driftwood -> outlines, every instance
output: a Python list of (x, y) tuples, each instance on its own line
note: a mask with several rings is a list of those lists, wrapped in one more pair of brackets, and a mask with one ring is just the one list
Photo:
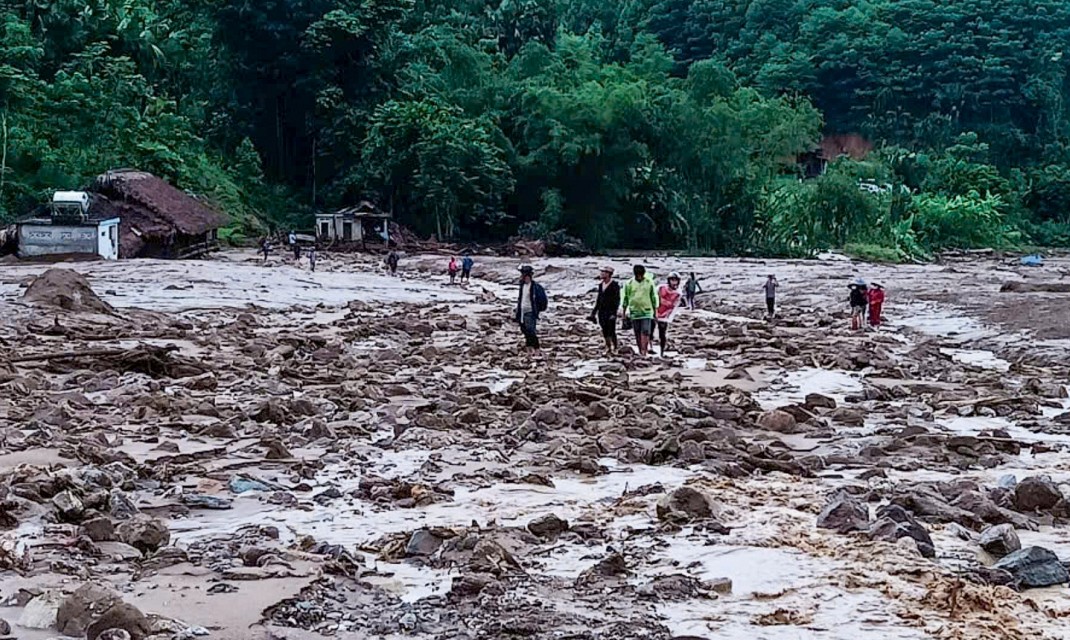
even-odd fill
[(31, 355), (6, 359), (8, 363), (16, 363), (87, 357), (97, 357), (120, 356), (129, 351), (124, 349), (97, 349), (93, 350), (72, 350)]
[(69, 364), (59, 365), (60, 362), (75, 360), (88, 360), (86, 368), (93, 370), (101, 370), (106, 369), (144, 373), (153, 377), (186, 378), (203, 374), (209, 371), (209, 367), (200, 362), (187, 358), (176, 357), (174, 353), (179, 347), (172, 345), (161, 346), (141, 344), (135, 347), (127, 349), (104, 349), (72, 350), (22, 356), (8, 359), (7, 363), (46, 362), (52, 367), (68, 368)]

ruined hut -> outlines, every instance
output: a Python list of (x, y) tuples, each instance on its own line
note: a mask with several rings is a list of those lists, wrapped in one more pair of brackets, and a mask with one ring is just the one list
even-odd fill
[(119, 255), (124, 258), (142, 257), (177, 259), (197, 257), (218, 248), (218, 230), (225, 222), (225, 217), (205, 202), (173, 186), (164, 180), (148, 173), (134, 170), (114, 170), (99, 176), (91, 187), (92, 197), (89, 211), (120, 220)]
[(392, 214), (383, 211), (369, 201), (362, 201), (356, 205), (340, 209), (332, 213), (321, 213), (316, 215), (317, 237), (324, 241), (343, 243), (359, 242), (363, 244), (389, 244), (389, 223)]

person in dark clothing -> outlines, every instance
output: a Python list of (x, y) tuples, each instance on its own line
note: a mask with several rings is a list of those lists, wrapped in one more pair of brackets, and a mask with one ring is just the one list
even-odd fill
[(470, 282), (471, 272), (474, 265), (474, 260), (469, 255), (465, 255), (462, 260), (461, 265), (461, 283), (464, 284)]
[(621, 292), (619, 284), (613, 280), (614, 271), (612, 267), (606, 266), (600, 270), (600, 280), (596, 302), (590, 316), (591, 321), (597, 321), (602, 331), (607, 350), (611, 353), (615, 353), (619, 347), (616, 330), (616, 321), (621, 299)]
[(701, 286), (694, 272), (692, 272), (685, 285), (685, 299), (688, 309), (693, 310), (695, 309), (695, 299), (698, 293), (703, 291)]
[(389, 271), (392, 276), (396, 275), (399, 261), (399, 257), (396, 251), (391, 250), (388, 255), (386, 261)]
[(520, 267), (521, 277), (518, 300), (515, 312), (515, 318), (520, 326), (525, 339), (525, 345), (529, 354), (537, 353), (540, 348), (540, 344), (537, 332), (537, 323), (539, 315), (547, 309), (548, 301), (546, 293), (542, 286), (534, 281), (534, 268), (528, 265)]
[(310, 269), (314, 273), (316, 269), (317, 257), (317, 248), (314, 243), (309, 249), (308, 255), (309, 259)]
[(865, 314), (868, 303), (868, 288), (864, 280), (860, 278), (853, 283), (849, 285), (849, 302), (851, 309), (851, 326), (853, 330), (859, 330), (864, 328)]

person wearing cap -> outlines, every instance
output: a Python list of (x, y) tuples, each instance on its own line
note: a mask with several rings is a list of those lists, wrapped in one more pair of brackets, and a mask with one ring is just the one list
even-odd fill
[(881, 325), (882, 317), (882, 309), (885, 298), (885, 293), (882, 285), (873, 282), (868, 292), (869, 316), (869, 323), (871, 327), (876, 328)]
[(771, 319), (775, 317), (775, 306), (776, 290), (779, 286), (775, 275), (769, 274), (763, 286), (764, 289), (768, 316)]
[(607, 350), (611, 353), (615, 353), (619, 348), (616, 329), (616, 320), (621, 301), (621, 292), (619, 284), (613, 279), (614, 271), (613, 267), (607, 265), (600, 268), (600, 278), (597, 297), (594, 308), (589, 316), (592, 321), (597, 321), (601, 329)]
[(851, 328), (858, 331), (864, 327), (864, 317), (868, 303), (868, 290), (865, 281), (859, 278), (849, 285), (849, 302), (851, 310)]
[(626, 318), (630, 321), (635, 334), (640, 356), (648, 356), (650, 342), (653, 332), (655, 312), (659, 305), (658, 294), (653, 281), (647, 277), (647, 271), (643, 265), (634, 265), (633, 270), (634, 278), (628, 280), (624, 288), (623, 299), (623, 312)]
[(543, 287), (534, 281), (534, 269), (529, 265), (522, 265), (520, 269), (521, 276), (518, 299), (515, 316), (525, 338), (525, 345), (529, 354), (537, 353), (540, 348), (540, 344), (537, 333), (537, 325), (539, 314), (547, 309), (548, 303), (547, 296)]
[(702, 288), (694, 272), (690, 272), (690, 276), (685, 285), (685, 298), (687, 306), (691, 310), (695, 310), (695, 299), (698, 293), (702, 291)]
[(658, 298), (659, 302), (656, 313), (660, 350), (660, 354), (664, 357), (667, 347), (667, 332), (669, 324), (672, 320), (680, 304), (682, 295), (680, 288), (681, 278), (678, 273), (674, 272), (669, 275), (666, 284), (661, 285), (658, 289)]

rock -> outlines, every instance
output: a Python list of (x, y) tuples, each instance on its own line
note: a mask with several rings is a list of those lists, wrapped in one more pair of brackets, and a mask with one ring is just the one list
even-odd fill
[(562, 519), (553, 514), (549, 514), (531, 522), (527, 525), (527, 529), (533, 534), (541, 538), (553, 538), (568, 530), (569, 526), (568, 521)]
[(139, 515), (119, 525), (117, 532), (119, 540), (136, 548), (145, 553), (151, 553), (168, 544), (170, 540), (170, 533), (166, 524), (160, 519)]
[[(58, 630), (65, 635), (72, 636), (80, 636), (87, 631), (88, 626), (98, 615), (114, 606), (121, 601), (121, 597), (111, 586), (94, 582), (87, 582), (78, 588), (62, 602), (57, 612), (56, 625)], [(110, 625), (99, 630), (102, 631), (117, 625)]]
[(1013, 575), (1018, 585), (1023, 588), (1036, 588), (1050, 586), (1070, 582), (1070, 575), (1057, 556), (1049, 550), (1038, 546), (1034, 546), (1016, 551), (1002, 558), (993, 565), (993, 569), (1002, 569)]
[(558, 424), (561, 420), (561, 415), (559, 410), (551, 406), (545, 406), (536, 410), (532, 416), (532, 418), (536, 423), (553, 426)]
[(52, 502), (56, 509), (60, 518), (65, 521), (70, 522), (75, 522), (80, 519), (84, 511), (84, 504), (72, 491), (68, 490), (57, 494), (52, 498)]
[(105, 542), (117, 540), (115, 528), (113, 521), (109, 518), (105, 517), (100, 517), (85, 521), (82, 525), (82, 533), (95, 542)]
[(10, 636), (12, 631), (11, 625), (5, 619), (0, 619), (0, 636)]
[(997, 487), (1005, 489), (1015, 489), (1017, 482), (1017, 478), (1012, 474), (1008, 474), (1000, 477), (997, 482)]
[(829, 414), (829, 418), (834, 421), (840, 423), (850, 426), (864, 426), (865, 418), (865, 413), (860, 410), (843, 407), (834, 410)]
[(913, 516), (900, 506), (896, 505), (886, 505), (877, 510), (877, 520), (869, 529), (870, 539), (897, 542), (902, 538), (911, 538), (915, 543), (920, 554), (927, 558), (936, 558), (935, 546), (929, 533)]
[(681, 520), (686, 521), (707, 519), (716, 517), (718, 510), (715, 502), (708, 495), (690, 487), (685, 486), (677, 489), (665, 496), (657, 504), (656, 509), (658, 520)]
[(774, 410), (762, 413), (758, 418), (757, 423), (761, 428), (779, 433), (787, 433), (793, 431), (796, 425), (796, 418), (791, 414), (782, 410)]
[(597, 401), (592, 403), (587, 407), (586, 416), (590, 420), (603, 420), (609, 418), (611, 415), (609, 408), (602, 402)]
[(130, 633), (123, 629), (113, 628), (106, 631), (97, 636), (97, 640), (132, 640)]
[(1021, 542), (1012, 524), (1001, 524), (985, 529), (980, 535), (978, 543), (984, 550), (998, 559), (1021, 549)]
[(58, 611), (65, 599), (64, 595), (57, 591), (47, 591), (26, 603), (18, 622), (19, 626), (30, 629), (50, 629), (57, 628)]
[(805, 398), (804, 403), (804, 407), (811, 412), (818, 408), (831, 409), (837, 409), (837, 402), (832, 398), (816, 393), (810, 393)]
[(142, 640), (152, 631), (152, 625), (148, 618), (137, 608), (127, 603), (118, 603), (105, 611), (101, 617), (91, 624), (86, 631), (87, 640), (100, 640), (105, 632), (118, 630), (125, 631), (131, 640)]
[(1054, 482), (1046, 476), (1036, 476), (1022, 480), (1015, 488), (1015, 506), (1019, 511), (1029, 513), (1037, 511), (1050, 509), (1056, 505), (1063, 497)]
[(130, 561), (142, 559), (144, 553), (131, 545), (116, 541), (106, 541), (95, 544), (101, 553), (110, 558), (122, 561)]
[(470, 574), (463, 575), (459, 580), (454, 580), (450, 593), (451, 596), (464, 598), (477, 595), (490, 584), (496, 582), (494, 576), (487, 574)]
[(733, 584), (731, 578), (725, 577), (721, 577), (719, 578), (715, 578), (708, 582), (707, 585), (712, 591), (724, 595), (730, 594), (732, 592)]
[(443, 542), (443, 539), (425, 528), (412, 533), (405, 547), (405, 554), (407, 557), (420, 556), (430, 556), (436, 552)]
[(832, 530), (842, 534), (857, 531), (866, 531), (869, 527), (869, 516), (868, 507), (845, 492), (840, 491), (830, 497), (829, 501), (817, 518), (817, 527)]

